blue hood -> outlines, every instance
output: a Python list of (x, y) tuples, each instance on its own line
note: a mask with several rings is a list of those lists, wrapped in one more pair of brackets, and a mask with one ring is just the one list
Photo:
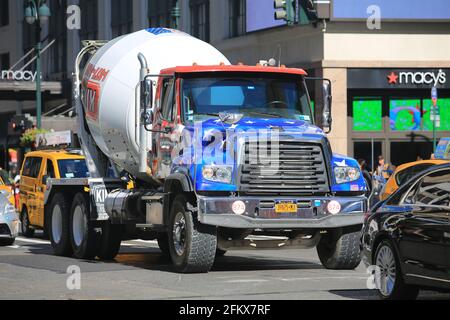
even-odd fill
[[(184, 130), (188, 130), (194, 142), (192, 145), (192, 151), (188, 153), (177, 159), (174, 159), (172, 171), (178, 171), (181, 166), (188, 170), (190, 176), (196, 187), (196, 190), (223, 191), (238, 191), (237, 181), (233, 181), (229, 184), (207, 181), (203, 179), (201, 174), (202, 166), (206, 164), (219, 163), (225, 164), (233, 166), (235, 178), (238, 169), (234, 160), (226, 157), (226, 151), (220, 151), (220, 154), (215, 154), (210, 157), (202, 157), (202, 161), (195, 161), (195, 154), (199, 151), (203, 152), (210, 143), (219, 143), (219, 141), (215, 141), (214, 134), (221, 133), (220, 142), (227, 141), (231, 141), (235, 142), (238, 137), (254, 135), (257, 132), (263, 132), (268, 135), (270, 140), (270, 133), (275, 132), (281, 137), (285, 135), (291, 138), (307, 141), (311, 143), (315, 143), (322, 144), (324, 151), (324, 155), (329, 157), (326, 160), (330, 176), (330, 187), (332, 192), (353, 191), (360, 191), (365, 190), (365, 184), (362, 177), (357, 181), (350, 183), (340, 184), (336, 184), (334, 177), (334, 167), (345, 163), (349, 166), (358, 167), (356, 160), (340, 155), (333, 155), (327, 139), (323, 131), (319, 128), (307, 121), (281, 118), (257, 118), (245, 117), (234, 124), (224, 124), (219, 118), (214, 118), (194, 123), (186, 126)], [(190, 163), (187, 168), (183, 163)], [(189, 153), (189, 159), (186, 158)]]
[(200, 122), (205, 133), (208, 130), (216, 130), (239, 131), (243, 132), (255, 130), (266, 130), (281, 129), (280, 135), (284, 132), (293, 134), (308, 135), (320, 137), (324, 136), (323, 131), (319, 128), (306, 121), (280, 118), (255, 118), (245, 117), (235, 124), (224, 124), (218, 119), (210, 119)]

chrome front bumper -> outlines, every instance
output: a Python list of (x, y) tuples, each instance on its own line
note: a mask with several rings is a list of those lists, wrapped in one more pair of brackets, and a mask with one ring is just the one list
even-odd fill
[[(319, 197), (315, 198), (269, 197), (214, 197), (198, 196), (198, 221), (204, 224), (221, 227), (251, 229), (325, 229), (342, 227), (362, 224), (364, 213), (366, 209), (366, 199), (363, 197)], [(297, 213), (275, 213), (275, 206), (276, 202), (297, 202), (298, 208)], [(236, 201), (242, 201), (245, 205), (245, 213), (241, 214), (234, 213), (232, 207)], [(338, 201), (341, 208), (338, 214), (331, 214), (328, 209), (328, 205), (332, 201)]]

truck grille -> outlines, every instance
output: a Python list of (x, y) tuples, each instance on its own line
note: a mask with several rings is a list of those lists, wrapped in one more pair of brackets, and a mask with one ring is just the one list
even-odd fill
[(239, 189), (242, 194), (276, 195), (283, 194), (308, 195), (324, 193), (329, 191), (328, 179), (322, 149), (319, 144), (315, 144), (296, 141), (281, 141), (274, 146), (269, 142), (263, 146), (255, 142), (250, 143), (246, 142), (243, 147), (242, 161), (240, 167), (240, 174), (238, 180), (240, 184)]

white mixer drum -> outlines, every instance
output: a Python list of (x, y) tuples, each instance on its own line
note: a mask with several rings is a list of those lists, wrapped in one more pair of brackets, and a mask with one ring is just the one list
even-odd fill
[[(151, 28), (120, 37), (111, 41), (101, 48), (88, 62), (83, 73), (81, 94), (87, 122), (92, 135), (98, 146), (105, 155), (122, 168), (134, 176), (146, 179), (139, 172), (139, 128), (137, 124), (140, 116), (139, 111), (139, 80), (140, 64), (137, 57), (139, 53), (143, 53), (146, 57), (151, 74), (159, 74), (160, 70), (178, 66), (192, 66), (194, 62), (200, 65), (217, 65), (221, 63), (229, 64), (227, 58), (214, 47), (183, 32), (162, 28)], [(148, 139), (147, 151), (151, 148), (151, 133), (146, 133), (149, 135)]]

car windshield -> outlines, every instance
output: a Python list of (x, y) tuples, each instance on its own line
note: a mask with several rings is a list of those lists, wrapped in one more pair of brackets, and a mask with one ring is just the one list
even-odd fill
[(9, 186), (12, 185), (12, 181), (9, 176), (7, 172), (5, 170), (1, 169), (0, 170), (0, 186), (2, 183)]
[(63, 160), (58, 160), (58, 166), (61, 178), (85, 178), (89, 177), (89, 171), (86, 164), (85, 160), (81, 159), (67, 159)]
[(271, 75), (264, 76), (256, 75), (233, 74), (219, 77), (202, 77), (183, 79), (182, 96), (183, 108), (187, 121), (196, 121), (218, 116), (219, 112), (239, 113), (247, 117), (260, 118), (285, 118), (297, 120), (312, 121), (309, 99), (305, 85), (300, 77), (282, 77)]

